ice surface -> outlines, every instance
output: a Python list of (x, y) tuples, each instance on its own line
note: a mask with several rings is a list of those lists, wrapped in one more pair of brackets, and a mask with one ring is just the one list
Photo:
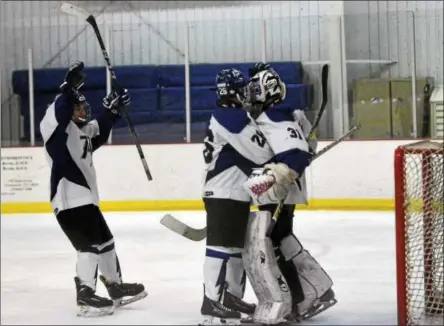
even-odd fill
[[(106, 213), (105, 217), (115, 237), (117, 251), (121, 263), (124, 280), (130, 282), (143, 282), (148, 292), (148, 297), (141, 301), (119, 309), (111, 316), (85, 319), (76, 316), (74, 276), (75, 270), (76, 254), (52, 215), (2, 215), (1, 220), (1, 324), (93, 324), (196, 325), (200, 320), (200, 308), (203, 289), (202, 267), (205, 249), (205, 241), (193, 242), (173, 233), (160, 224), (159, 220), (166, 212), (147, 212), (143, 213)], [(294, 219), (295, 232), (303, 244), (320, 263), (333, 279), (338, 301), (337, 305), (303, 324), (312, 325), (396, 325), (394, 212), (377, 213), (359, 212), (299, 211)], [(202, 211), (190, 212), (168, 212), (195, 227), (204, 227), (205, 215)], [(246, 300), (255, 301), (254, 294), (248, 285)], [(98, 295), (106, 295), (103, 285), (98, 283)]]

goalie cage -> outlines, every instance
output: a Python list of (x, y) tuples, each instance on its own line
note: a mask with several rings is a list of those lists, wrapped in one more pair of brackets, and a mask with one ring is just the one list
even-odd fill
[(444, 225), (444, 148), (442, 143), (427, 141), (422, 141), (416, 143), (400, 146), (395, 151), (395, 195), (396, 229), (397, 290), (398, 312), (398, 325), (443, 325), (444, 297), (443, 278), (444, 270), (443, 243)]

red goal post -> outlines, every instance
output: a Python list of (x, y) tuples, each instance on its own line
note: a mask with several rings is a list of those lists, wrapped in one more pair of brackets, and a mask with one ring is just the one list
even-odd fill
[(401, 146), (395, 150), (395, 191), (396, 237), (397, 283), (398, 318), (399, 325), (443, 325), (444, 313), (444, 257), (443, 253), (444, 243), (444, 150), (443, 143), (431, 141), (423, 141)]

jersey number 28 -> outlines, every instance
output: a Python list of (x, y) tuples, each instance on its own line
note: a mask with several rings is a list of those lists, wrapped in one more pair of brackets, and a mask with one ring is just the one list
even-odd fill
[(266, 140), (265, 136), (264, 135), (261, 131), (257, 130), (256, 129), (256, 133), (251, 137), (251, 141), (255, 143), (260, 147), (263, 148), (265, 146)]

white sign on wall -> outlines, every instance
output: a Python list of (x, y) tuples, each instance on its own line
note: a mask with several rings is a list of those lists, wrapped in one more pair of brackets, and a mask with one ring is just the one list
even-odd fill
[(2, 149), (1, 156), (1, 196), (2, 202), (30, 202), (47, 201), (49, 195), (47, 186), (49, 182), (49, 171), (45, 171), (45, 168), (48, 169), (44, 160), (43, 149), (38, 148), (20, 149)]

